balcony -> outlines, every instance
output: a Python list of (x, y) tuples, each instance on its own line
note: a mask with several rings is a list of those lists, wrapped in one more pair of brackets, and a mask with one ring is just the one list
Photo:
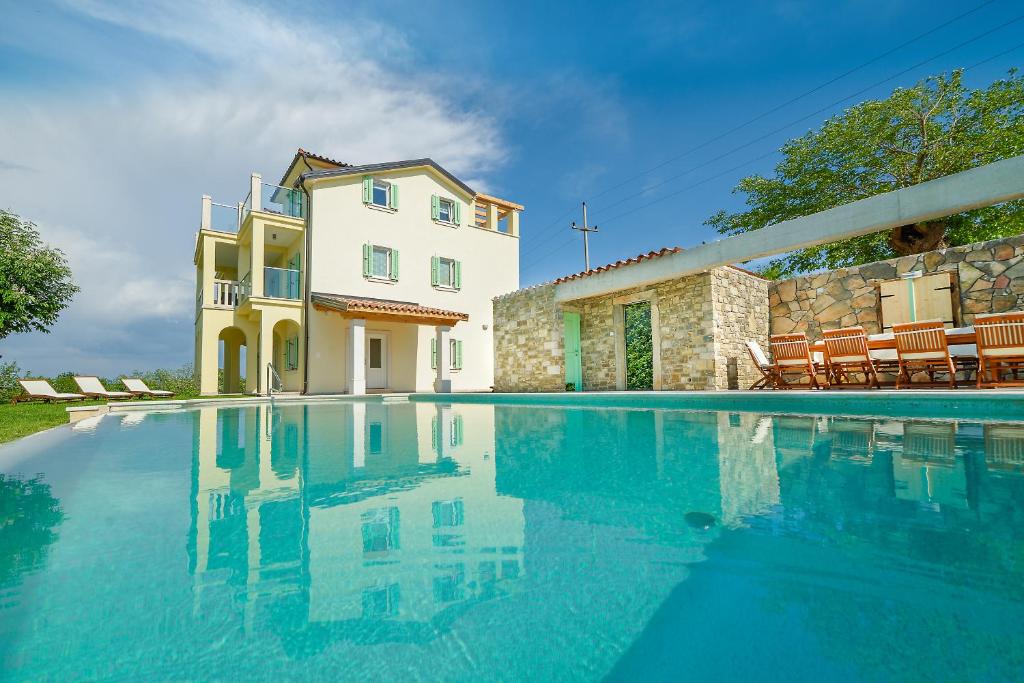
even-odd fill
[(245, 199), (240, 205), (240, 221), (244, 222), (255, 206), (260, 212), (295, 218), (304, 219), (306, 215), (305, 206), (305, 195), (301, 190), (260, 182), (258, 174), (254, 174), (251, 189)]
[[(268, 266), (263, 268), (263, 298), (291, 300), (301, 300), (301, 270), (277, 268)], [(260, 296), (259, 292), (254, 294), (251, 279), (251, 273), (247, 273), (238, 284), (236, 301), (243, 301), (253, 296)]]
[(303, 220), (306, 216), (306, 196), (300, 189), (284, 187), (262, 182), (260, 174), (253, 173), (250, 182), (250, 190), (242, 202), (232, 205), (215, 202), (208, 196), (203, 195), (201, 229), (234, 234), (238, 233), (243, 223), (254, 210), (264, 213)]
[(218, 279), (213, 281), (213, 289), (212, 306), (218, 308), (237, 308), (239, 300), (239, 282), (232, 280), (222, 280)]

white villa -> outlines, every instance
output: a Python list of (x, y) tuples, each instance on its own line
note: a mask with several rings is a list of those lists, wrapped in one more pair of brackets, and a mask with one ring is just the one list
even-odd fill
[(217, 204), (205, 195), (194, 257), (196, 276), (195, 362), (202, 394), (236, 393), (245, 377), (245, 392), (267, 393), (267, 388), (312, 394), (361, 394), (371, 391), (489, 391), (494, 381), (492, 298), (519, 288), (519, 204), (480, 194), (432, 160), (423, 159), (353, 166), (299, 149), (277, 185), (267, 184), (254, 172), (248, 197), (236, 205)]

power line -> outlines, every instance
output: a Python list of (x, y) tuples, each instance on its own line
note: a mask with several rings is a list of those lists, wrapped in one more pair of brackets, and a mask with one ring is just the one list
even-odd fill
[[(932, 61), (1003, 28), (1024, 19), (1024, 14), (958, 44), (870, 86), (839, 100), (827, 106), (777, 129), (766, 135), (751, 141), (703, 164), (690, 169), (651, 188), (660, 186), (720, 159), (804, 120), (820, 113), (846, 100), (857, 96)], [(775, 154), (775, 149), (758, 157), (670, 193), (649, 201), (643, 206), (622, 212), (604, 220), (604, 224), (641, 210), (646, 207), (695, 188), (710, 181)], [(1016, 45), (966, 67), (962, 70), (967, 71), (978, 67), (1022, 48), (1024, 43), (1020, 43)], [(528, 272), (551, 256), (553, 252), (545, 256), (534, 260), (522, 268), (523, 272)], [(560, 247), (571, 242), (571, 238), (558, 246)], [(620, 201), (605, 208), (624, 203)]]
[[(854, 98), (952, 52), (966, 45), (977, 41), (995, 32), (1024, 19), (1024, 13), (1011, 20), (917, 63), (889, 77), (818, 109), (803, 117), (773, 130), (768, 133), (732, 149), (722, 155), (674, 176), (668, 178), (647, 188), (646, 192), (665, 185), (692, 172), (774, 135), (796, 124), (823, 113), (848, 100)], [(603, 220), (604, 224), (643, 209), (680, 193), (676, 192), (645, 202), (643, 206), (625, 211)], [(600, 209), (606, 210), (638, 198), (632, 195)], [(975, 64), (968, 68), (975, 68)]]
[[(632, 176), (626, 180), (598, 192), (594, 197), (600, 197), (641, 177), (665, 166), (728, 136), (856, 72), (974, 13), (996, 1), (988, 0), (914, 37), (863, 63), (836, 76), (821, 84), (764, 112), (677, 155)], [(574, 209), (570, 209), (538, 231), (538, 235), (544, 233), (563, 221)], [(529, 255), (551, 239), (561, 233), (554, 232), (542, 243), (536, 242), (525, 255)]]

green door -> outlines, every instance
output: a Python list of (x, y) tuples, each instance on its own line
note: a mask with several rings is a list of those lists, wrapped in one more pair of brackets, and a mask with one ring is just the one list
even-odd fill
[(580, 333), (580, 314), (573, 312), (563, 312), (564, 330), (565, 372), (565, 382), (569, 391), (569, 384), (573, 385), (573, 391), (583, 391), (581, 360)]

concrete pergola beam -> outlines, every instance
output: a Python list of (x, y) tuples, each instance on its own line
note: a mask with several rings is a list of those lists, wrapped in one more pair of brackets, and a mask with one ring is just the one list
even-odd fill
[(927, 182), (860, 200), (811, 215), (785, 221), (754, 231), (730, 237), (676, 253), (558, 284), (555, 293), (556, 301), (568, 301), (592, 297), (703, 272), (715, 267), (738, 263), (935, 219), (1024, 197), (1024, 156), (1018, 156)]

